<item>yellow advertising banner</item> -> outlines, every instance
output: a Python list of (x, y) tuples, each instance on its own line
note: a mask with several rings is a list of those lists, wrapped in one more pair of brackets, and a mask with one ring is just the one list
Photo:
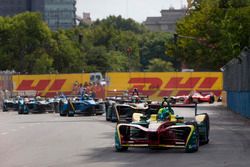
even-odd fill
[[(105, 78), (107, 82), (105, 87), (98, 87), (95, 89), (98, 96), (102, 97), (109, 96), (122, 95), (126, 90), (131, 91), (135, 88), (137, 88), (141, 94), (148, 95), (152, 99), (158, 100), (165, 96), (185, 95), (189, 93), (194, 90), (202, 92), (213, 92), (216, 96), (220, 96), (222, 89), (222, 73), (218, 72), (163, 72), (153, 73), (149, 72), (143, 73), (132, 72), (130, 73), (107, 73)], [(81, 74), (56, 74), (34, 75), (14, 75), (12, 79), (13, 81), (14, 91), (25, 91), (32, 90), (38, 92), (42, 96), (51, 96), (55, 95), (59, 92), (62, 92), (66, 94), (71, 94), (75, 83), (82, 84), (90, 82), (90, 74), (86, 73)]]
[(152, 99), (158, 100), (165, 96), (169, 96), (184, 95), (188, 94), (194, 90), (202, 92), (213, 92), (216, 96), (220, 96), (222, 89), (222, 72), (164, 72), (152, 73), (148, 72), (146, 73), (108, 73), (106, 78), (109, 78), (109, 83), (107, 87), (107, 96), (112, 96), (120, 94), (127, 90), (130, 91), (135, 88), (137, 88), (141, 94), (148, 95)]
[(76, 82), (79, 86), (80, 83), (84, 84), (85, 82), (89, 82), (90, 78), (90, 74), (46, 74), (42, 75), (15, 75), (12, 77), (13, 83), (14, 91), (35, 91), (41, 96), (48, 96), (48, 97), (56, 95), (58, 93), (62, 92), (67, 94), (71, 94), (73, 90), (74, 85)]

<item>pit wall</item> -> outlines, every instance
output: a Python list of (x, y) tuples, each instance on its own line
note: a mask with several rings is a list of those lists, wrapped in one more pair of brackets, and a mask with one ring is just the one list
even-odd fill
[(228, 91), (227, 94), (227, 104), (228, 108), (235, 112), (240, 114), (241, 115), (245, 117), (250, 118), (250, 91)]
[[(222, 91), (222, 73), (218, 72), (178, 72), (140, 73), (136, 73), (107, 73), (106, 76), (107, 83), (105, 87), (96, 87), (95, 91), (98, 97), (102, 97), (103, 98), (107, 96), (121, 95), (127, 90), (131, 92), (134, 88), (137, 88), (141, 94), (147, 95), (153, 100), (159, 100), (165, 96), (169, 96), (184, 95), (189, 93), (194, 90), (205, 92), (213, 92), (216, 96), (220, 96)], [(37, 92), (42, 96), (48, 96), (48, 97), (56, 95), (59, 92), (63, 92), (66, 94), (72, 94), (73, 86), (76, 81), (83, 84), (90, 81), (90, 75), (85, 73), (83, 74), (57, 74), (35, 75), (14, 75), (12, 79), (13, 83), (14, 91), (25, 91), (32, 90)]]

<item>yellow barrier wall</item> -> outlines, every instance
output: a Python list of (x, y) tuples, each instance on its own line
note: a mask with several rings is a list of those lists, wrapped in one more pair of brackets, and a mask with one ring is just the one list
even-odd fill
[(107, 88), (107, 95), (109, 96), (121, 94), (126, 90), (130, 90), (137, 88), (142, 94), (150, 96), (150, 98), (157, 100), (162, 98), (163, 96), (178, 95), (182, 95), (190, 93), (193, 90), (204, 92), (213, 92), (215, 95), (220, 96), (222, 89), (222, 73), (218, 72), (166, 72), (152, 73), (108, 73), (107, 76), (110, 79), (110, 83)]
[(14, 91), (26, 91), (30, 90), (37, 91), (42, 96), (50, 96), (54, 95), (58, 92), (63, 92), (69, 94), (72, 92), (74, 83), (77, 81), (80, 85), (80, 83), (84, 84), (85, 82), (89, 82), (90, 78), (90, 74), (47, 74), (43, 75), (14, 75), (12, 79), (13, 83)]
[[(107, 73), (106, 77), (108, 81), (105, 91), (103, 89), (99, 91), (101, 97), (103, 97), (106, 91), (106, 96), (120, 95), (126, 90), (130, 90), (137, 88), (142, 94), (150, 96), (150, 98), (155, 100), (162, 99), (163, 96), (178, 95), (182, 95), (187, 94), (194, 90), (205, 92), (213, 92), (215, 95), (220, 96), (222, 89), (222, 73), (218, 72), (162, 72), (158, 73)], [(39, 92), (41, 96), (50, 96), (54, 95), (58, 92), (63, 92), (69, 95), (72, 91), (74, 82), (82, 83), (89, 82), (90, 78), (90, 74), (63, 74), (29, 75), (13, 75), (13, 81), (14, 91), (22, 91), (33, 90)]]

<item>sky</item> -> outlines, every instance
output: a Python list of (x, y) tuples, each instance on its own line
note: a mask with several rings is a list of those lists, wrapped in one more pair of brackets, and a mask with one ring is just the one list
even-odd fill
[(186, 0), (77, 0), (76, 9), (77, 7), (77, 15), (82, 17), (82, 13), (85, 12), (90, 13), (91, 19), (93, 20), (106, 18), (108, 16), (113, 15), (117, 16), (120, 15), (124, 18), (131, 18), (139, 22), (141, 22), (145, 21), (148, 16), (161, 16), (160, 11), (163, 9), (168, 9), (171, 7), (178, 9), (186, 5)]

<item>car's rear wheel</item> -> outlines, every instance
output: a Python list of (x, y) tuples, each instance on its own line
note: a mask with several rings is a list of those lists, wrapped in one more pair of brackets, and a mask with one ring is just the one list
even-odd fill
[(74, 111), (70, 111), (72, 112), (68, 112), (68, 116), (70, 117), (74, 117), (74, 113), (75, 115)]
[(215, 97), (214, 96), (210, 96), (209, 104), (210, 102), (210, 104), (214, 103), (215, 99)]
[(209, 136), (210, 126), (209, 117), (207, 113), (204, 113), (205, 117), (204, 122), (206, 131), (205, 132), (205, 136), (204, 140), (200, 141), (200, 142), (202, 145), (210, 143), (209, 142)]
[(8, 110), (7, 106), (4, 104), (3, 105), (3, 112), (7, 112)]

